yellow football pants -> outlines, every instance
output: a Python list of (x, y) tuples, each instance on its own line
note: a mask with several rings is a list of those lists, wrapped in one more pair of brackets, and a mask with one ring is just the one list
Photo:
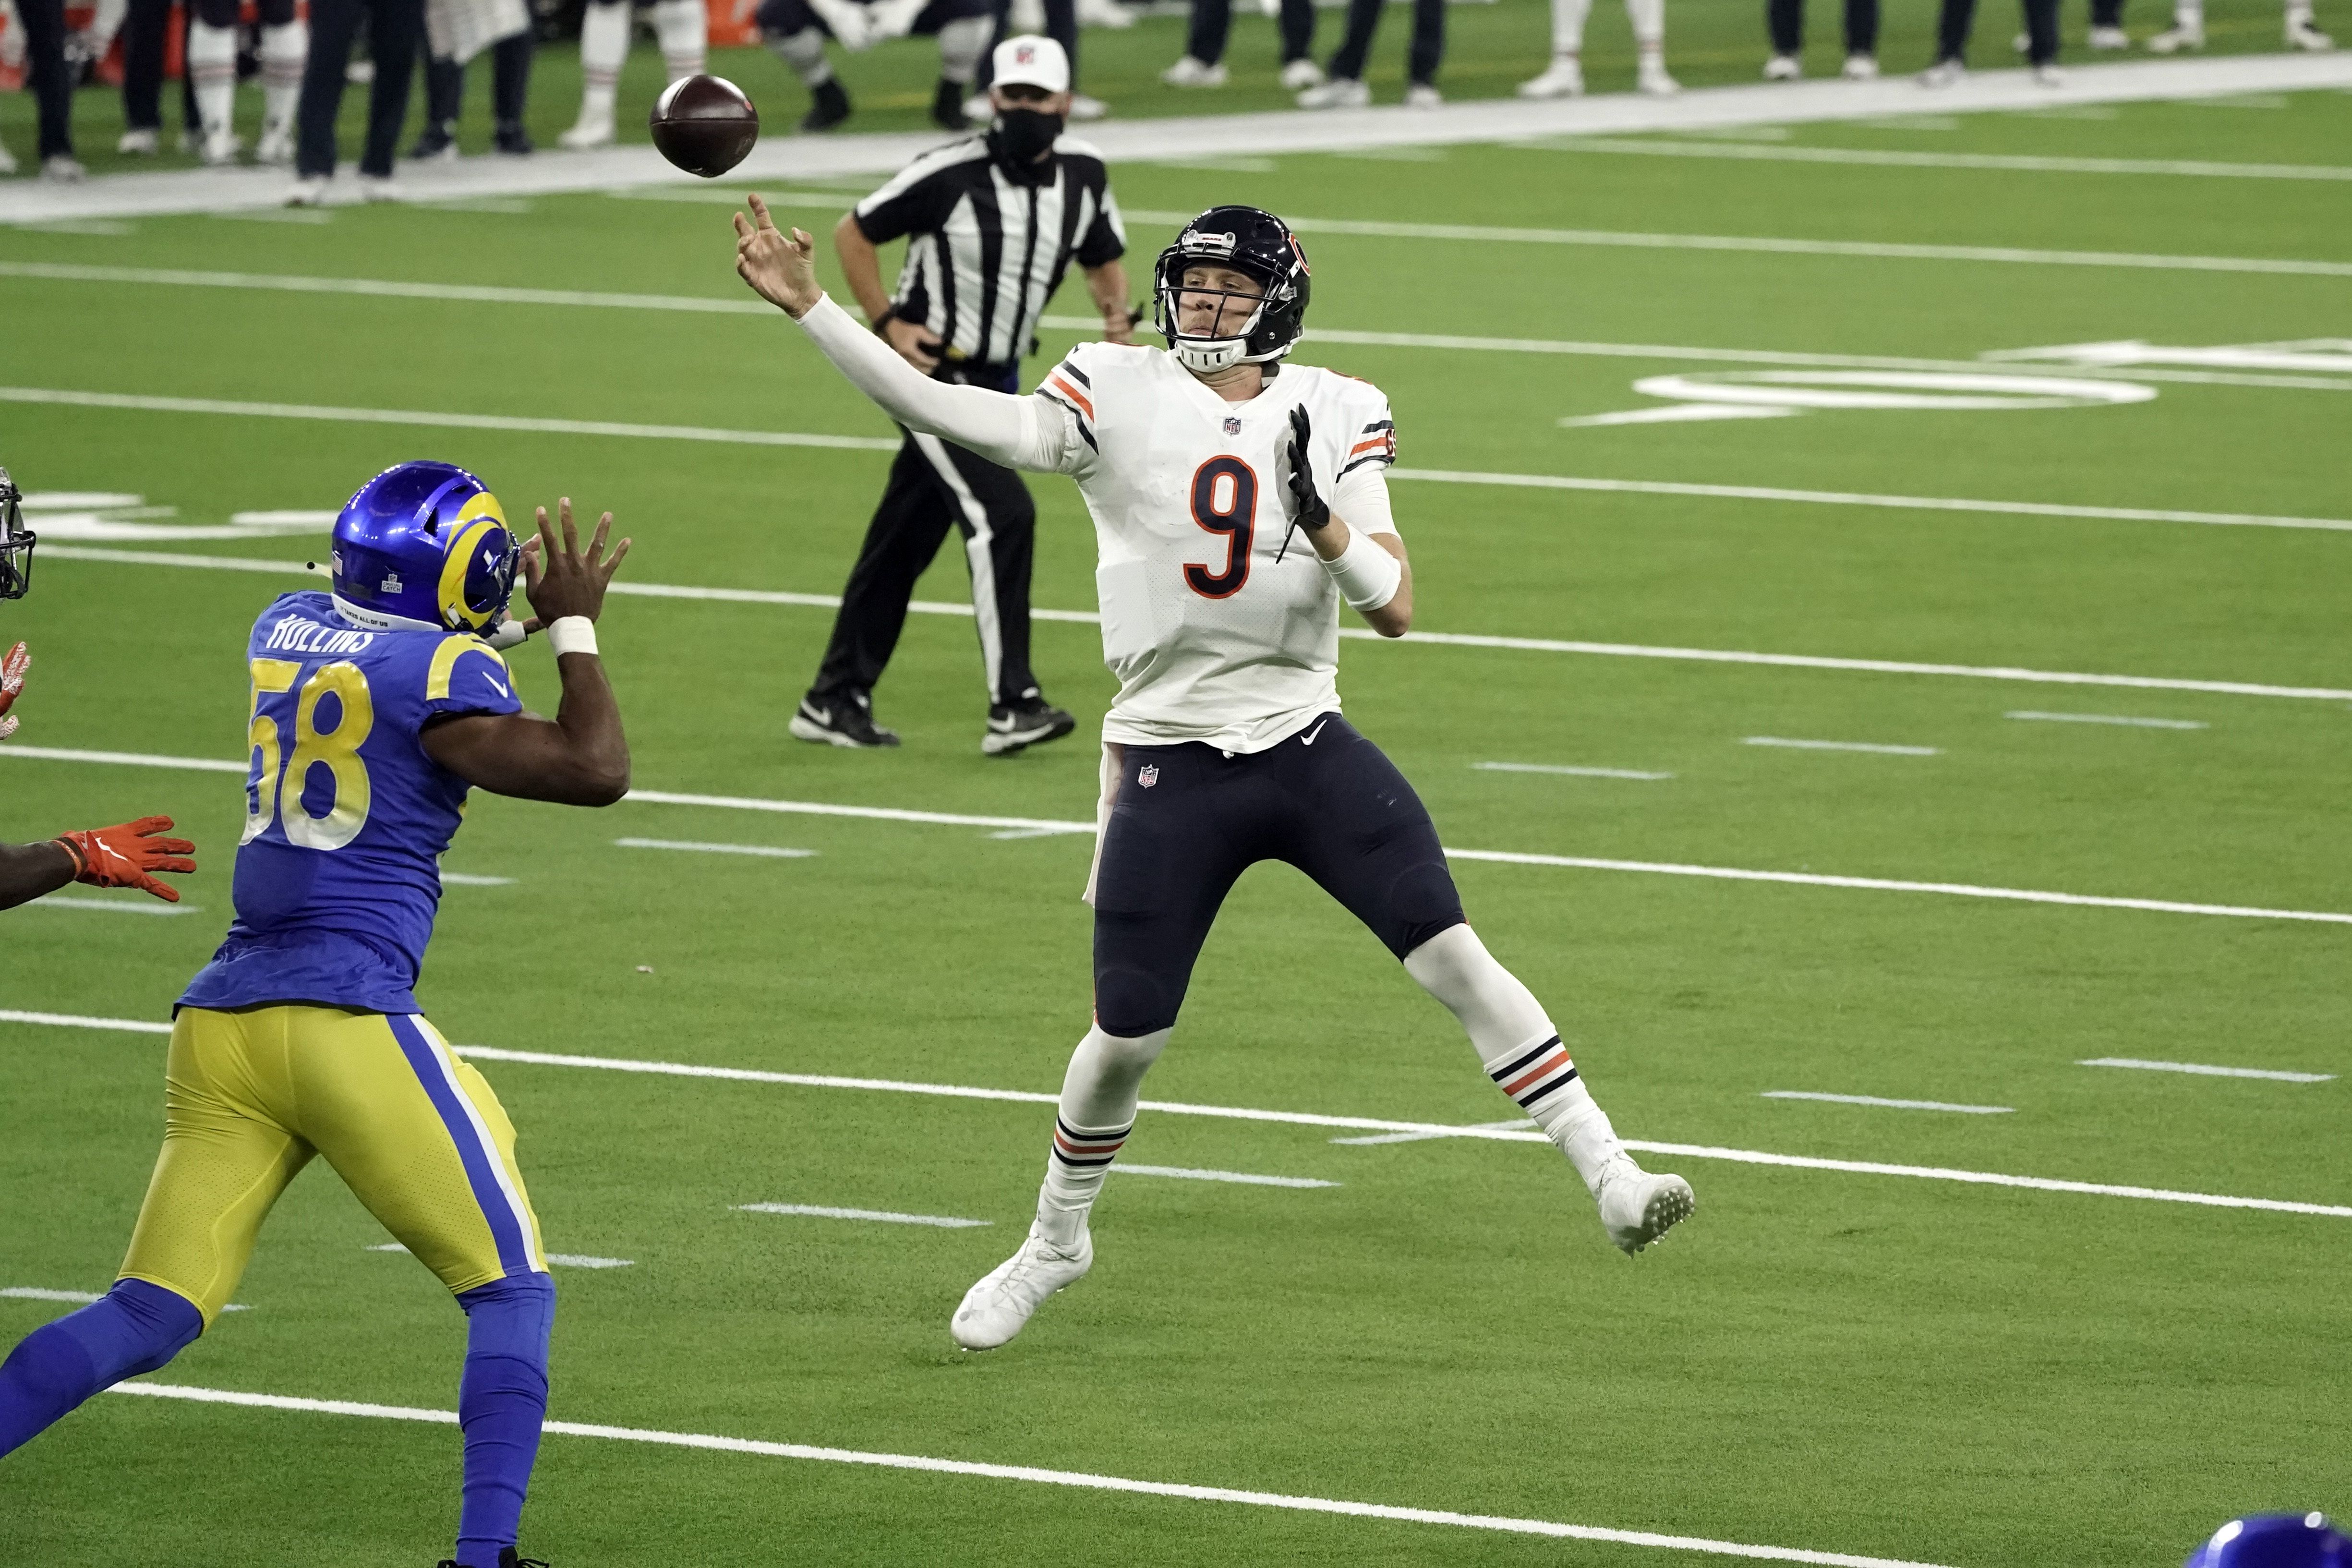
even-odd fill
[(121, 1275), (175, 1291), (198, 1306), (207, 1328), (236, 1289), (268, 1210), (315, 1153), (321, 1153), (369, 1211), (455, 1293), (547, 1267), (537, 1223), (514, 1158), (515, 1131), (487, 1081), (420, 1016), (358, 1014), (309, 1005), (276, 1005), (233, 1013), (184, 1007), (178, 1013), (168, 1050), (165, 1138)]

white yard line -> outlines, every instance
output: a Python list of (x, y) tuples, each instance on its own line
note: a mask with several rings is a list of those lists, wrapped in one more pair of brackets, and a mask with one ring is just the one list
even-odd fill
[(1933, 756), (1941, 754), (1939, 748), (1913, 745), (1841, 742), (1763, 736), (1743, 737), (1742, 744), (1752, 746), (1821, 751), (1853, 752), (1914, 756)]
[(2304, 1083), (2333, 1081), (2336, 1075), (2159, 1061), (2131, 1058), (2102, 1058), (2080, 1061), (2077, 1065), (2161, 1071), (2195, 1075), (2263, 1079)]
[(1805, 1091), (1762, 1091), (1760, 1098), (1817, 1101), (1873, 1107), (1974, 1114), (2003, 1114), (2015, 1112), (2013, 1108)]
[(516, 885), (518, 879), (444, 871), (440, 875), (440, 880), (445, 886), (500, 887)]
[[(1937, 1568), (1923, 1563), (1642, 1531), (1213, 1487), (1134, 1479), (1089, 1473), (551, 1420), (543, 1426), (547, 1435), (594, 1438), (764, 1457), (1041, 1484), (1076, 1489), (1150, 1496), (1530, 1536), (1580, 1540), (1833, 1568)], [(459, 1420), (456, 1412), (125, 1381), (110, 1393), (284, 1411), (452, 1426)]]
[[(0, 1298), (87, 1305), (95, 1303), (104, 1299), (102, 1294), (28, 1287), (0, 1288)], [(247, 1305), (230, 1303), (220, 1309), (225, 1311), (243, 1311), (251, 1310)]]
[(989, 1226), (993, 1223), (988, 1220), (814, 1205), (781, 1204), (751, 1204), (737, 1206), (743, 1212), (900, 1224), (942, 1228), (973, 1228)]
[(1542, 151), (1676, 157), (1712, 157), (1815, 163), (2011, 172), (2331, 182), (2352, 181), (2352, 166), (2293, 163), (2261, 163), (2194, 160), (2158, 160), (1811, 147), (1772, 143), (1736, 143), (1715, 141), (1643, 141), (1575, 136), (1520, 144)]
[[(550, 1253), (545, 1255), (551, 1264), (559, 1267), (595, 1269), (609, 1269), (635, 1267), (635, 1260), (583, 1255)], [(393, 1242), (366, 1247), (365, 1251), (406, 1254), (410, 1251), (403, 1243)]]
[(1671, 773), (1596, 767), (1490, 762), (1480, 762), (1472, 764), (1473, 770), (1507, 773), (1593, 777), (1638, 781), (1662, 781), (1673, 779), (1675, 775)]
[[(2352, 1218), (2352, 1206), (2225, 1195), (1942, 1168), (1830, 1159), (1700, 1145), (1627, 1140), (1624, 1147), (1636, 1152), (1790, 1168), (1937, 1180), (2043, 1191)], [(817, 1074), (805, 1074), (464, 1045), (452, 1047), (467, 1059), (672, 1077), (1047, 1105), (1059, 1104), (1059, 1094)], [(1144, 1100), (1138, 1110), (1167, 1114), (1344, 1130), (1520, 1142), (1549, 1142), (1544, 1133), (1512, 1123), (1467, 1126), (1248, 1108)], [(151, 1032), (156, 1026), (136, 1020), (76, 1020), (70, 1026), (118, 1027), (132, 1032)], [(836, 1211), (749, 1205), (765, 1212), (832, 1214)], [(47, 1016), (0, 1014), (0, 1021), (33, 1021)]]
[(203, 912), (202, 907), (183, 903), (170, 903), (150, 898), (139, 902), (104, 899), (53, 894), (33, 900), (20, 907), (83, 910), (151, 916), (178, 916)]
[(1333, 1181), (1258, 1174), (1203, 1169), (1140, 1164), (1116, 1161), (1109, 1169), (1116, 1173), (1290, 1188), (1333, 1188), (1343, 1184)]
[(678, 851), (699, 852), (779, 858), (814, 858), (819, 853), (814, 850), (759, 845), (695, 841), (682, 841), (624, 837), (614, 841), (616, 847)]
[(89, 1016), (0, 1008), (0, 1022), (45, 1026), (73, 1027), (107, 1031), (170, 1035), (173, 1026), (168, 1022), (125, 1019)]
[(2081, 723), (2181, 731), (2199, 731), (2210, 728), (2207, 722), (2170, 719), (2030, 710), (2011, 710), (2004, 715), (2011, 720)]
[[(1935, 894), (2051, 905), (2352, 925), (2352, 913), (2293, 910), (2014, 889), (1982, 885), (1870, 878), (1443, 847), (1451, 859), (1867, 890)], [(1075, 819), (1038, 819), (767, 798), (632, 790), (624, 801), (925, 825), (1005, 828), (1077, 836), (1096, 834), (1096, 823)], [(11, 746), (0, 748), (0, 756), (218, 770), (219, 765), (201, 760)]]
[[(1402, 1132), (1354, 1137), (1333, 1138), (1328, 1141), (1333, 1144), (1344, 1146), (1372, 1146), (1427, 1141), (1443, 1135), (1430, 1132)], [(1474, 1125), (1486, 1130), (1524, 1129), (1534, 1128), (1537, 1124), (1530, 1120), (1522, 1118)]]

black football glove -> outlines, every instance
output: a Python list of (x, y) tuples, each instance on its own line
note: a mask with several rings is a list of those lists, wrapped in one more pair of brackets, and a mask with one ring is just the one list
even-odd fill
[(1287, 451), (1287, 473), (1286, 478), (1292, 501), (1292, 518), (1276, 558), (1278, 565), (1286, 552), (1292, 531), (1303, 525), (1311, 534), (1330, 524), (1330, 509), (1317, 489), (1311, 467), (1309, 418), (1303, 405), (1293, 407), (1290, 413), (1291, 442)]

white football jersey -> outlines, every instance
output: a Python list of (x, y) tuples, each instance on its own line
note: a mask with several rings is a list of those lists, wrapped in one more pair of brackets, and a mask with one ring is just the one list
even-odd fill
[(1097, 342), (1080, 345), (1047, 376), (1038, 391), (1062, 409), (1069, 427), (1059, 470), (1076, 478), (1096, 526), (1104, 661), (1121, 684), (1102, 731), (1107, 742), (1147, 745), (1200, 742), (1241, 753), (1272, 748), (1339, 704), (1335, 687), (1340, 595), (1302, 532), (1292, 536), (1279, 563), (1292, 510), (1286, 483), (1291, 409), (1303, 405), (1310, 420), (1310, 461), (1318, 491), (1354, 530), (1394, 532), (1382, 504), (1357, 521), (1341, 503), (1341, 478), (1370, 468), (1369, 479), (1394, 460), (1393, 426), (1386, 398), (1373, 384), (1318, 367), (1285, 365), (1249, 403), (1228, 403), (1161, 349)]

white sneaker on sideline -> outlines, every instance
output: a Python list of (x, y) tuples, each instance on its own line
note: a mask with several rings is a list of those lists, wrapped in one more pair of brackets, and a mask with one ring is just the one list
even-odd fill
[(1404, 108), (1422, 110), (1432, 110), (1443, 107), (1444, 101), (1438, 89), (1427, 84), (1414, 84), (1409, 86), (1403, 100)]
[(2021, 30), (2012, 37), (2012, 47), (2015, 52), (2021, 55), (2028, 55), (2031, 49), (2031, 35)]
[(242, 148), (242, 141), (232, 132), (225, 130), (205, 134), (200, 153), (202, 161), (206, 167), (233, 167)]
[(591, 116), (584, 109), (573, 126), (560, 133), (557, 139), (559, 146), (568, 150), (582, 151), (593, 150), (613, 144), (615, 140), (615, 123), (613, 115)]
[(2054, 89), (2063, 86), (2066, 80), (2065, 74), (2056, 66), (2046, 63), (2033, 68), (2032, 74), (2034, 81), (2040, 86)]
[(16, 159), (4, 143), (0, 143), (0, 175), (10, 175), (16, 173), (18, 166)]
[(154, 129), (134, 129), (125, 131), (118, 140), (117, 150), (119, 154), (144, 156), (154, 156), (160, 152), (160, 132)]
[(1551, 65), (1544, 73), (1519, 85), (1517, 90), (1520, 97), (1531, 99), (1549, 99), (1582, 96), (1585, 89), (1579, 56), (1555, 56)]
[(1840, 73), (1844, 79), (1855, 81), (1868, 81), (1877, 79), (1880, 74), (1878, 62), (1873, 55), (1854, 54), (1847, 58)]
[(2185, 49), (2202, 49), (2206, 41), (2201, 26), (2182, 26), (2174, 27), (2149, 38), (2146, 46), (2150, 52), (2168, 55)]
[(1960, 60), (1951, 59), (1937, 62), (1921, 74), (1917, 80), (1923, 88), (1940, 89), (1954, 86), (1966, 77), (1966, 68)]
[(1679, 84), (1667, 71), (1662, 59), (1644, 59), (1638, 68), (1636, 87), (1638, 91), (1651, 96), (1671, 96), (1681, 91)]
[(285, 196), (284, 205), (289, 207), (313, 207), (324, 205), (330, 182), (328, 176), (319, 175), (299, 176)]
[(1137, 18), (1133, 10), (1116, 0), (1076, 0), (1075, 19), (1079, 26), (1100, 27), (1114, 30), (1122, 30), (1134, 26)]
[(1166, 85), (1181, 88), (1219, 88), (1227, 84), (1227, 69), (1222, 63), (1211, 65), (1188, 55), (1182, 57), (1160, 73), (1160, 79)]
[(1028, 1236), (1012, 1257), (969, 1289), (951, 1319), (950, 1331), (956, 1344), (968, 1351), (998, 1348), (1013, 1339), (1045, 1299), (1086, 1276), (1094, 1256), (1089, 1234), (1082, 1233), (1076, 1252), (1063, 1252), (1043, 1238), (1034, 1222)]
[(263, 165), (282, 166), (292, 163), (295, 150), (293, 132), (291, 127), (266, 125), (256, 145), (255, 157), (257, 163)]
[(1280, 84), (1286, 89), (1297, 92), (1321, 85), (1325, 79), (1322, 68), (1311, 58), (1302, 58), (1292, 61), (1283, 67), (1279, 77)]
[(1072, 121), (1091, 121), (1102, 120), (1108, 113), (1108, 105), (1102, 100), (1084, 94), (1073, 93), (1067, 115)]
[(1297, 107), (1303, 110), (1355, 109), (1368, 107), (1371, 100), (1368, 86), (1359, 79), (1333, 78), (1321, 85), (1297, 92), (1296, 100)]
[(408, 191), (392, 176), (377, 176), (362, 173), (358, 177), (358, 187), (362, 201), (372, 203), (394, 202), (405, 199)]
[(2334, 49), (2334, 40), (2330, 36), (2317, 30), (2308, 18), (2298, 16), (2287, 22), (2284, 32), (2284, 41), (2289, 47), (2310, 52), (2325, 52)]
[(41, 173), (44, 179), (54, 183), (68, 184), (79, 183), (85, 179), (87, 172), (84, 166), (70, 154), (60, 153), (52, 155), (43, 160)]
[(1620, 1154), (1606, 1166), (1593, 1194), (1610, 1240), (1631, 1257), (1659, 1240), (1667, 1231), (1695, 1212), (1695, 1197), (1685, 1179), (1672, 1173), (1652, 1174), (1642, 1170), (1630, 1155)]
[(989, 93), (980, 93), (966, 99), (961, 107), (966, 120), (977, 127), (984, 128), (992, 121), (995, 110)]
[(2089, 29), (2086, 39), (2087, 47), (2094, 51), (2116, 51), (2128, 49), (2131, 42), (2128, 33), (2120, 26), (2095, 26)]
[(1793, 81), (1801, 79), (1803, 74), (1801, 60), (1794, 55), (1775, 55), (1769, 59), (1763, 69), (1763, 79), (1769, 81)]

